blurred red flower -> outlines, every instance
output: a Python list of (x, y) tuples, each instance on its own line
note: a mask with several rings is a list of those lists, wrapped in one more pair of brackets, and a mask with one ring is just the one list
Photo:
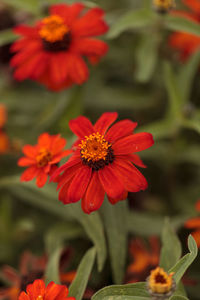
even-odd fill
[(108, 47), (106, 43), (93, 37), (101, 35), (107, 32), (108, 26), (103, 20), (104, 11), (99, 8), (92, 8), (83, 14), (84, 5), (80, 3), (76, 3), (71, 5), (64, 4), (52, 5), (50, 8), (50, 15), (39, 22), (33, 27), (22, 25), (15, 27), (14, 32), (23, 36), (12, 45), (11, 51), (18, 52), (11, 60), (11, 65), (16, 68), (13, 76), (18, 80), (23, 80), (29, 78), (37, 81), (51, 89), (57, 91), (75, 84), (81, 84), (88, 79), (89, 73), (87, 66), (82, 57), (83, 56), (87, 57), (91, 63), (96, 63), (103, 56), (107, 53)]
[(6, 108), (4, 104), (0, 104), (0, 154), (6, 153), (9, 149), (10, 143), (9, 144), (9, 139), (4, 129), (5, 123), (6, 125), (7, 117), (7, 112)]
[(78, 136), (78, 140), (74, 145), (74, 152), (71, 158), (53, 174), (51, 180), (58, 179), (58, 188), (61, 188), (59, 195), (59, 200), (66, 204), (73, 203), (82, 199), (82, 209), (86, 214), (99, 209), (102, 204), (106, 193), (110, 202), (113, 204), (121, 200), (126, 199), (128, 191), (135, 192), (146, 189), (148, 185), (146, 180), (134, 165), (135, 164), (141, 167), (145, 167), (138, 155), (133, 153), (147, 149), (153, 145), (153, 138), (151, 134), (147, 133), (141, 133), (133, 134), (133, 131), (138, 124), (129, 120), (119, 121), (110, 128), (111, 124), (117, 119), (118, 115), (115, 111), (114, 113), (104, 113), (94, 125), (85, 117), (81, 116), (76, 119), (69, 122), (70, 129)]
[[(197, 244), (198, 248), (200, 248), (200, 215), (199, 217), (195, 217), (190, 219), (185, 222), (185, 228), (192, 229), (193, 229), (192, 233), (191, 233), (195, 240)], [(200, 212), (200, 200), (198, 200), (195, 206), (197, 212)]]
[(43, 280), (38, 279), (33, 282), (33, 283), (28, 285), (26, 289), (26, 292), (22, 291), (18, 299), (21, 300), (44, 300), (42, 299), (49, 300), (55, 300), (53, 299), (60, 300), (64, 300), (66, 299), (71, 300), (75, 300), (75, 298), (73, 297), (67, 297), (68, 295), (68, 288), (64, 285), (55, 284), (54, 282), (50, 282), (45, 288), (45, 284)]
[[(190, 57), (193, 53), (199, 49), (200, 45), (200, 37), (199, 37), (195, 35), (183, 32), (175, 32), (170, 36), (169, 40), (169, 44), (174, 48), (180, 53), (180, 58), (183, 62), (184, 61)], [(191, 10), (189, 11), (173, 11), (172, 14), (181, 16), (200, 24), (200, 1), (198, 0), (183, 0), (182, 2)]]
[(38, 144), (34, 146), (28, 145), (23, 146), (23, 153), (26, 155), (18, 160), (18, 165), (24, 167), (28, 167), (21, 176), (21, 181), (30, 181), (36, 177), (36, 183), (39, 188), (43, 187), (47, 181), (48, 175), (50, 175), (57, 169), (57, 165), (62, 158), (68, 155), (72, 152), (69, 150), (63, 150), (66, 144), (66, 140), (58, 135), (54, 135), (50, 136), (48, 133), (44, 133), (39, 136), (38, 140)]
[(129, 247), (130, 259), (131, 261), (127, 269), (126, 276), (126, 283), (133, 283), (141, 281), (144, 281), (147, 276), (152, 268), (156, 267), (159, 263), (160, 248), (160, 244), (158, 238), (156, 237), (150, 237), (147, 244), (140, 238), (133, 239), (130, 243)]

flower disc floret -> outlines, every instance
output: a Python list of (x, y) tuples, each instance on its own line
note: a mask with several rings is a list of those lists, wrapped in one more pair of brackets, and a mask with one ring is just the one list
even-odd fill
[(52, 158), (52, 154), (51, 153), (48, 149), (42, 148), (39, 152), (39, 153), (36, 157), (36, 159), (38, 167), (43, 167), (45, 166), (50, 162)]
[(44, 39), (45, 41), (52, 42), (61, 41), (65, 35), (66, 34), (69, 32), (69, 28), (67, 26), (64, 22), (64, 21), (60, 16), (56, 15), (52, 15), (48, 17), (47, 17), (42, 20), (42, 25), (40, 31), (39, 29), (39, 34), (43, 40)]

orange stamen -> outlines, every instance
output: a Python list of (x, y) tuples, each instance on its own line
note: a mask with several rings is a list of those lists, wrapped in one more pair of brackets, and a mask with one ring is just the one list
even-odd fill
[(38, 167), (43, 167), (47, 165), (50, 160), (51, 162), (52, 156), (52, 154), (46, 149), (41, 149), (39, 153), (36, 158), (37, 163)]
[(172, 289), (172, 286), (173, 282), (172, 277), (174, 273), (167, 274), (162, 268), (158, 267), (156, 269), (152, 270), (149, 278), (148, 283), (150, 290), (154, 293), (164, 294), (168, 292)]
[(43, 300), (43, 298), (40, 294), (36, 299), (37, 300)]
[(42, 20), (42, 26), (39, 32), (40, 37), (48, 42), (54, 43), (53, 42), (61, 41), (65, 35), (66, 34), (69, 32), (69, 28), (67, 26), (64, 22), (64, 21), (60, 16), (56, 15), (52, 15), (52, 16), (47, 17)]
[(101, 135), (97, 132), (85, 137), (85, 139), (80, 142), (82, 143), (79, 144), (81, 155), (81, 157), (87, 160), (87, 161), (91, 161), (95, 162), (101, 160), (106, 160), (106, 158), (108, 151), (109, 147), (111, 147), (111, 144), (110, 144), (105, 140), (103, 135)]

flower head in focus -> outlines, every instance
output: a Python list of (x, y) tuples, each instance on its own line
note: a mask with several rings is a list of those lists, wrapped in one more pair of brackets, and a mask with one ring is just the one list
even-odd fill
[(133, 131), (137, 125), (137, 123), (127, 120), (120, 121), (110, 127), (119, 115), (114, 111), (113, 113), (104, 113), (94, 125), (85, 117), (81, 116), (69, 122), (70, 129), (77, 135), (78, 139), (74, 145), (74, 152), (71, 158), (53, 174), (51, 181), (58, 177), (58, 190), (60, 187), (59, 200), (65, 204), (74, 203), (82, 199), (82, 208), (85, 213), (90, 213), (100, 208), (104, 200), (105, 194), (107, 194), (109, 201), (113, 204), (119, 201), (127, 198), (127, 192), (137, 192), (146, 189), (148, 184), (145, 178), (135, 166), (145, 167), (136, 153), (146, 149), (153, 145), (153, 136), (149, 133), (141, 133), (133, 134)]
[[(170, 46), (178, 51), (181, 60), (184, 61), (188, 59), (194, 52), (198, 51), (198, 50), (200, 46), (200, 37), (189, 33), (183, 32), (176, 32), (170, 35), (169, 42)], [(200, 24), (200, 1), (198, 0), (184, 0), (182, 1), (189, 9), (189, 11), (174, 11), (171, 13), (175, 16), (181, 16), (194, 22)]]
[(139, 238), (138, 238), (131, 240), (129, 247), (130, 263), (128, 266), (126, 274), (126, 283), (133, 283), (137, 282), (144, 281), (147, 276), (152, 268), (157, 266), (159, 262), (160, 246), (159, 241), (157, 237), (150, 237), (147, 245), (143, 239)]
[(40, 279), (36, 279), (33, 283), (28, 285), (26, 288), (26, 292), (22, 291), (18, 299), (21, 300), (70, 300), (75, 300), (75, 298), (73, 297), (68, 297), (68, 288), (64, 285), (55, 284), (54, 282), (50, 282), (46, 288), (44, 281)]
[(49, 16), (43, 19), (33, 27), (22, 25), (17, 26), (14, 31), (22, 37), (14, 43), (11, 48), (12, 52), (17, 52), (11, 61), (11, 65), (16, 68), (13, 76), (18, 80), (31, 79), (37, 81), (51, 89), (56, 91), (61, 90), (75, 84), (82, 84), (88, 79), (89, 75), (88, 68), (83, 58), (86, 56), (91, 63), (95, 63), (108, 52), (108, 47), (106, 43), (94, 37), (107, 33), (108, 27), (103, 20), (104, 11), (99, 8), (92, 8), (85, 12), (83, 3), (75, 3), (71, 5), (63, 4), (52, 5), (50, 8)]
[[(200, 216), (196, 216), (198, 217), (191, 218), (186, 221), (184, 225), (185, 228), (191, 229), (193, 230), (192, 233), (191, 233), (197, 244), (198, 248), (200, 248)], [(195, 207), (197, 212), (200, 212), (200, 201), (199, 199), (196, 203)]]
[(62, 158), (70, 154), (72, 152), (69, 150), (63, 150), (66, 144), (66, 140), (58, 135), (52, 135), (52, 136), (47, 133), (44, 133), (39, 136), (38, 140), (38, 144), (34, 146), (28, 145), (23, 146), (23, 153), (26, 155), (18, 160), (18, 165), (22, 167), (28, 167), (21, 176), (21, 181), (28, 181), (33, 180), (36, 176), (36, 183), (38, 187), (43, 187), (47, 181), (48, 175), (50, 175), (57, 169), (57, 165)]

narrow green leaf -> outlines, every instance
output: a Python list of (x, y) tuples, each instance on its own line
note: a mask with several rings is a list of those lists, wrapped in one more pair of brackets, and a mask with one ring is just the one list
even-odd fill
[(143, 28), (146, 26), (148, 26), (154, 23), (155, 19), (155, 15), (149, 10), (145, 9), (140, 9), (142, 10), (135, 10), (131, 11), (124, 15), (115, 22), (111, 27), (109, 32), (107, 36), (109, 38), (114, 38), (118, 36), (124, 31), (128, 30), (129, 29), (134, 29)]
[(170, 297), (170, 300), (190, 300), (188, 298), (180, 295), (178, 295)]
[(11, 29), (5, 29), (7, 30), (0, 31), (0, 46), (1, 46), (11, 43), (15, 40), (17, 36), (15, 35)]
[(60, 284), (59, 273), (59, 266), (60, 258), (63, 248), (61, 245), (59, 246), (57, 246), (57, 247), (53, 253), (52, 252), (48, 259), (48, 263), (45, 272), (45, 280), (46, 284), (47, 284), (52, 281), (53, 281), (58, 284)]
[(127, 202), (123, 201), (118, 203), (114, 206), (109, 203), (107, 199), (105, 200), (101, 210), (104, 219), (105, 225), (105, 230), (107, 235), (109, 251), (114, 283), (121, 283), (123, 279), (124, 275), (125, 263), (126, 259), (127, 237), (127, 226), (126, 222), (128, 213), (127, 206)]
[(198, 23), (194, 22), (193, 21), (181, 16), (177, 16), (169, 15), (165, 17), (165, 27), (171, 30), (176, 31), (180, 31), (185, 32), (196, 35), (196, 36), (200, 36), (200, 26)]
[(165, 219), (165, 222), (162, 234), (162, 246), (160, 260), (160, 266), (166, 270), (169, 270), (173, 265), (177, 263), (181, 256), (181, 244), (177, 236), (171, 226), (170, 223), (169, 218)]
[(174, 121), (180, 118), (181, 114), (183, 101), (181, 95), (178, 84), (177, 85), (177, 80), (170, 64), (166, 63), (164, 65), (164, 74), (167, 92), (168, 92), (169, 108), (169, 113), (168, 111), (169, 117), (173, 118)]
[(130, 284), (122, 285), (118, 285), (108, 286), (100, 290), (92, 296), (91, 300), (124, 300), (128, 299), (132, 300), (146, 300), (150, 299), (150, 297), (147, 291), (146, 287), (146, 283), (141, 282), (139, 283)]
[(151, 34), (149, 31), (148, 33), (143, 35), (141, 38), (140, 44), (137, 48), (136, 53), (136, 59), (137, 67), (135, 72), (135, 76), (138, 81), (143, 82), (147, 82), (151, 77), (155, 68), (157, 60), (158, 51), (159, 39), (157, 35), (155, 34)]
[(200, 56), (200, 51), (198, 51), (194, 53), (187, 62), (185, 62), (181, 69), (179, 73), (178, 80), (180, 90), (183, 101), (183, 103), (189, 102), (190, 100), (190, 96), (193, 84), (193, 81), (196, 73), (199, 68)]
[(55, 186), (49, 185), (42, 188), (44, 189), (39, 189), (35, 186), (34, 182), (24, 183), (20, 182), (19, 176), (14, 176), (0, 179), (0, 187), (6, 187), (13, 194), (18, 195), (20, 200), (24, 201), (29, 204), (36, 206), (42, 209), (60, 217), (65, 220), (69, 220), (74, 219), (83, 226), (85, 231), (94, 244), (96, 248), (97, 254), (98, 270), (101, 271), (103, 267), (106, 257), (106, 245), (103, 226), (101, 219), (98, 212), (95, 212), (89, 215), (86, 214), (82, 211), (80, 203), (73, 204), (69, 205), (64, 205), (58, 200), (58, 196), (56, 192)]
[(77, 300), (81, 300), (86, 289), (90, 274), (91, 274), (92, 268), (94, 264), (96, 253), (96, 249), (94, 248), (92, 248), (88, 250), (81, 261), (81, 262), (77, 270), (77, 273), (72, 283), (69, 288), (69, 297), (75, 297), (76, 299)]
[(184, 274), (188, 268), (192, 263), (196, 257), (198, 252), (198, 249), (195, 241), (191, 234), (188, 239), (188, 246), (190, 253), (187, 254), (178, 261), (169, 271), (169, 272), (173, 272), (175, 273), (174, 277), (176, 281), (178, 284)]

